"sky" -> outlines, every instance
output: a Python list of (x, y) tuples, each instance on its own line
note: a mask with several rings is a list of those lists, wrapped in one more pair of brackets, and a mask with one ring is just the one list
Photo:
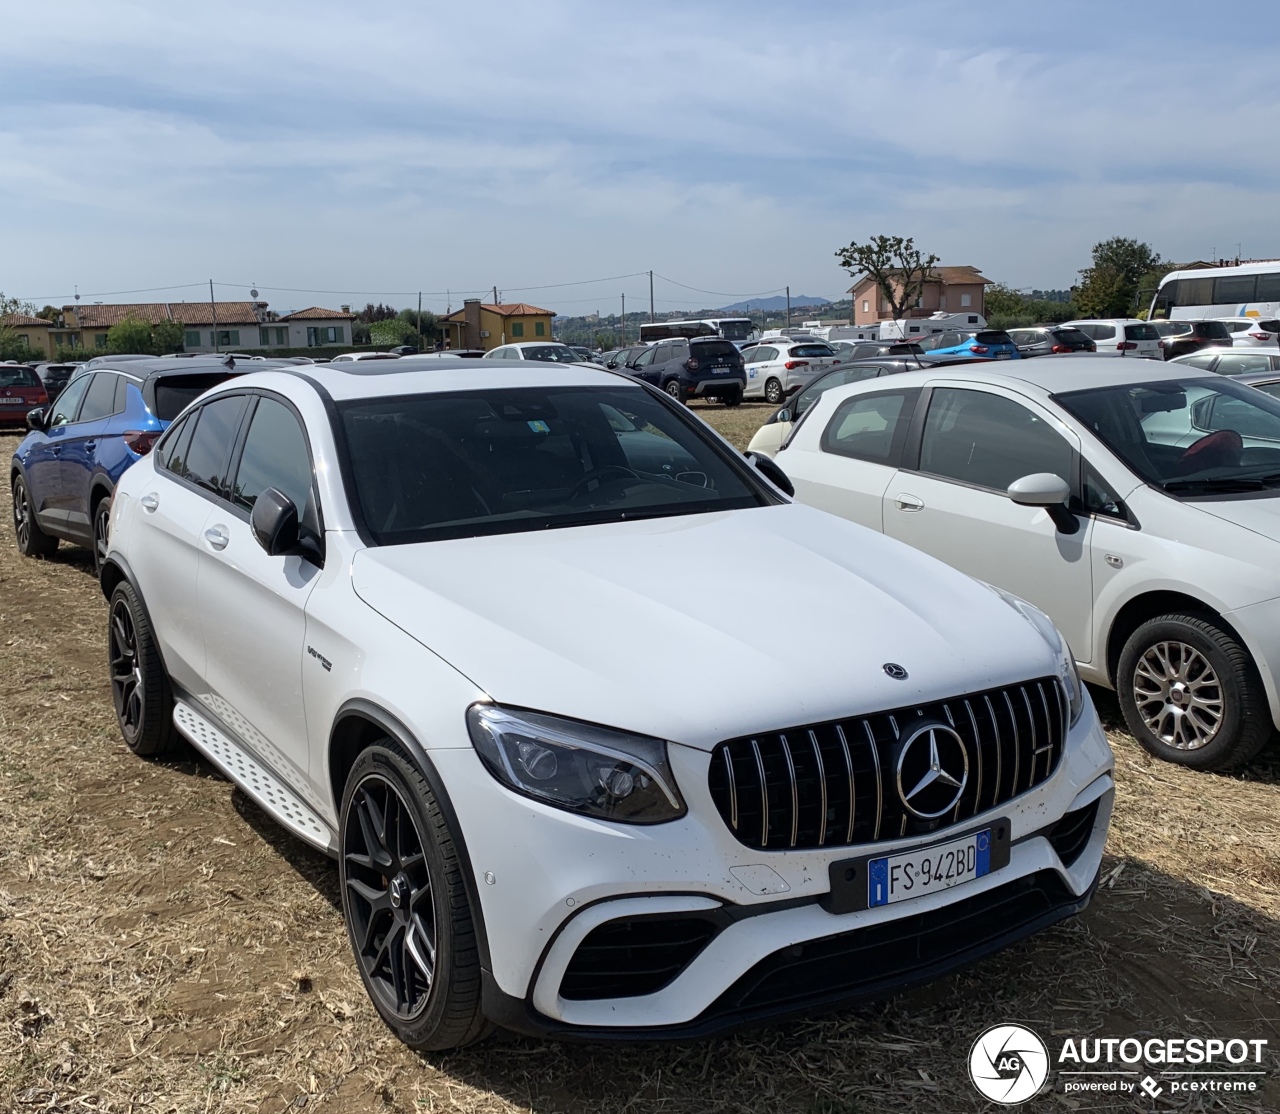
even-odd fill
[(38, 303), (204, 299), (246, 299), (252, 287), (276, 310), (376, 301), (442, 310), (482, 291), (572, 314), (648, 308), (650, 269), (658, 310), (717, 306), (757, 293), (840, 297), (850, 284), (833, 255), (839, 246), (877, 234), (908, 235), (947, 264), (971, 264), (1016, 289), (1069, 287), (1096, 242), (1117, 235), (1145, 240), (1169, 260), (1280, 256), (1280, 65), (1276, 65), (1274, 0), (1241, 0), (1225, 15), (1202, 2), (985, 0), (903, 3), (652, 0), (642, 5), (564, 0), (382, 3), (63, 0), (56, 6), (0, 1), (0, 291)]

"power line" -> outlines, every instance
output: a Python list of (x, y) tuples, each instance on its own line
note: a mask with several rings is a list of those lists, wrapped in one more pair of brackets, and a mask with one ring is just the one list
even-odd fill
[(660, 278), (667, 282), (685, 289), (697, 292), (721, 297), (744, 298), (758, 297), (780, 293), (785, 288), (777, 288), (766, 291), (747, 294), (715, 291), (689, 286), (655, 272), (655, 277)]

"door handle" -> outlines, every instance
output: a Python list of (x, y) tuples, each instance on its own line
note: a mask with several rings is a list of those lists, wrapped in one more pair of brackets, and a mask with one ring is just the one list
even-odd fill
[(140, 499), (140, 504), (146, 512), (151, 513), (158, 509), (159, 503), (159, 499), (157, 494), (153, 492), (149, 492)]
[(96, 448), (96, 440), (90, 440), (85, 443), (85, 449), (88, 454), (92, 454)]
[(205, 530), (204, 535), (210, 547), (216, 550), (220, 550), (225, 549), (229, 542), (229, 534), (226, 527), (220, 524), (217, 524)]
[(904, 493), (900, 493), (895, 499), (895, 504), (899, 510), (906, 511), (916, 511), (924, 509), (924, 502), (916, 496)]

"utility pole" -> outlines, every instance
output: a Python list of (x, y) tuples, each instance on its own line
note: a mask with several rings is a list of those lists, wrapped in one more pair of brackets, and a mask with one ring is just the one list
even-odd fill
[(493, 288), (493, 303), (496, 305), (498, 302), (498, 294), (496, 284)]
[(791, 302), (789, 285), (786, 288), (787, 312), (786, 314), (787, 326), (789, 329), (791, 325)]
[(211, 306), (213, 325), (212, 337), (216, 354), (219, 350), (216, 310), (216, 303), (214, 297), (213, 281), (209, 280)]
[(422, 295), (420, 290), (418, 293), (418, 308), (417, 319), (418, 343), (417, 347), (419, 352), (423, 352), (422, 309)]
[(622, 308), (621, 317), (621, 334), (622, 346), (626, 346), (625, 293), (621, 294), (621, 304)]
[(650, 269), (649, 274), (650, 313), (650, 323), (656, 322), (654, 302), (653, 271)]

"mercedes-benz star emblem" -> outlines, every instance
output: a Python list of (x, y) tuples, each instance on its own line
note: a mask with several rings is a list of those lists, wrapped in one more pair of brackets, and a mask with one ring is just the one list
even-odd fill
[(954, 809), (963, 795), (968, 780), (969, 762), (967, 751), (959, 735), (949, 727), (938, 724), (919, 725), (902, 743), (897, 763), (896, 777), (898, 793), (906, 809), (917, 818), (928, 820), (937, 819)]
[(884, 663), (882, 668), (887, 675), (891, 678), (899, 680), (905, 680), (908, 676), (907, 670), (897, 663)]

